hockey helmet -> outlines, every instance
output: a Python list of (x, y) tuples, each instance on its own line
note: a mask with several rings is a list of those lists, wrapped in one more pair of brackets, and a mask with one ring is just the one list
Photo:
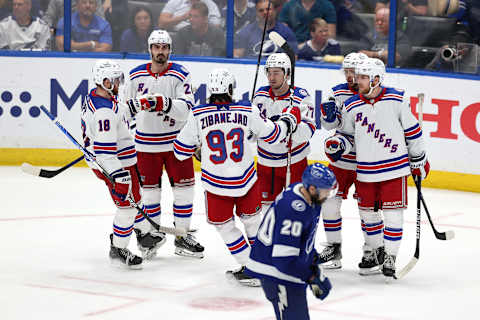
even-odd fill
[(346, 56), (345, 57), (342, 63), (342, 68), (343, 70), (348, 69), (355, 69), (355, 67), (358, 63), (359, 62), (368, 58), (368, 56), (366, 54), (362, 53), (361, 53), (354, 52), (350, 53)]
[(280, 68), (284, 71), (285, 77), (285, 81), (289, 81), (291, 74), (291, 63), (289, 58), (287, 54), (283, 53), (273, 53), (267, 58), (264, 69), (266, 77), (267, 75), (268, 77), (268, 69), (271, 68)]
[(170, 52), (172, 52), (172, 40), (168, 32), (164, 30), (153, 30), (150, 35), (148, 39), (148, 49), (151, 55), (151, 48), (152, 44), (168, 44), (170, 48)]
[(233, 91), (236, 87), (236, 81), (234, 76), (227, 69), (223, 68), (216, 68), (210, 72), (207, 85), (207, 89), (210, 94), (222, 94), (227, 93), (231, 98), (233, 95)]
[[(118, 63), (112, 60), (105, 59), (101, 59), (96, 62), (93, 68), (93, 74), (94, 82), (99, 85), (113, 96), (112, 90), (114, 84), (122, 85), (124, 82), (124, 75)], [(106, 88), (103, 83), (106, 78), (113, 84), (110, 88)]]
[(335, 195), (337, 187), (337, 181), (333, 171), (324, 165), (320, 163), (315, 163), (308, 166), (303, 173), (302, 178), (302, 182), (304, 186), (307, 190), (309, 186), (314, 186), (317, 190), (318, 195), (322, 189), (328, 191), (328, 197)]
[(359, 61), (355, 68), (355, 75), (365, 75), (369, 76), (371, 87), (375, 77), (379, 77), (379, 81), (378, 86), (384, 82), (385, 72), (385, 67), (384, 63), (380, 60), (376, 58), (369, 58), (364, 60)]

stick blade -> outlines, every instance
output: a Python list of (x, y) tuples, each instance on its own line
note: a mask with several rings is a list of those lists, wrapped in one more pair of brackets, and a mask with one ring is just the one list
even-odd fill
[(32, 164), (26, 163), (22, 163), (21, 168), (21, 170), (25, 173), (36, 176), (40, 176), (40, 173), (41, 169), (37, 167), (30, 165)]
[(446, 240), (451, 240), (455, 238), (455, 234), (453, 230), (449, 230), (445, 232)]
[(399, 272), (395, 274), (395, 279), (400, 279), (404, 277), (405, 277), (406, 274), (411, 271), (418, 261), (418, 258), (414, 257), (413, 257), (407, 265), (401, 270)]
[(269, 37), (277, 46), (282, 47), (286, 42), (286, 41), (278, 32), (274, 31), (273, 31), (269, 33)]

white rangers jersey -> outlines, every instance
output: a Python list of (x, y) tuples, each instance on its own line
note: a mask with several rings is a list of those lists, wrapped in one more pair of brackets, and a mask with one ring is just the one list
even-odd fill
[(37, 17), (32, 19), (32, 22), (27, 26), (20, 26), (11, 15), (0, 22), (0, 49), (19, 50), (25, 49), (26, 50), (47, 50), (49, 45), (50, 35), (50, 28), (44, 21)]
[[(328, 94), (329, 100), (334, 100), (336, 104), (340, 109), (339, 120), (332, 123), (325, 122), (323, 118), (320, 118), (322, 128), (325, 128), (327, 130), (331, 130), (337, 128), (336, 134), (341, 134), (351, 139), (354, 137), (347, 134), (337, 127), (340, 125), (340, 122), (344, 111), (344, 102), (351, 97), (359, 93), (350, 88), (347, 83), (343, 83), (333, 87), (329, 95)], [(339, 160), (330, 164), (334, 166), (343, 169), (350, 170), (356, 170), (356, 155), (355, 146), (353, 146), (350, 152), (341, 156)]]
[(384, 181), (410, 175), (409, 157), (418, 157), (425, 153), (425, 148), (421, 129), (417, 120), (413, 115), (408, 101), (404, 101), (404, 91), (391, 88), (382, 88), (381, 94), (376, 99), (367, 99), (361, 94), (352, 97), (345, 101), (344, 105), (345, 111), (343, 115), (341, 130), (347, 134), (354, 136), (354, 143), (356, 147), (357, 169), (357, 180), (365, 182), (373, 182)]
[(261, 116), (258, 109), (252, 106), (247, 102), (227, 104), (207, 104), (194, 107), (186, 125), (181, 131), (174, 143), (174, 154), (180, 161), (192, 156), (196, 147), (201, 145), (201, 178), (204, 188), (208, 191), (218, 195), (238, 197), (245, 195), (257, 179), (253, 153), (247, 139), (250, 132), (266, 144), (274, 145), (287, 137), (287, 127), (283, 121), (273, 122)]
[(173, 150), (173, 142), (180, 130), (185, 124), (194, 101), (190, 79), (190, 74), (184, 67), (179, 64), (170, 62), (167, 69), (164, 72), (155, 74), (151, 72), (151, 63), (144, 64), (137, 67), (130, 71), (129, 82), (126, 90), (125, 99), (133, 98), (145, 94), (161, 94), (172, 99), (172, 107), (168, 114), (159, 113), (144, 111), (139, 112), (136, 116), (136, 127), (135, 138), (136, 150), (144, 152), (165, 152)]
[(115, 99), (108, 99), (97, 95), (94, 88), (85, 99), (81, 111), (81, 125), (85, 148), (93, 154), (97, 160), (106, 170), (110, 174), (123, 168), (136, 164), (137, 160), (133, 139), (130, 134), (124, 110), (125, 106), (121, 106)]
[[(316, 129), (314, 108), (312, 98), (304, 88), (295, 87), (293, 95), (293, 106), (297, 106), (300, 110), (302, 119), (298, 125), (297, 129), (292, 135), (292, 146), (291, 163), (295, 163), (304, 159), (310, 152), (310, 146), (309, 141)], [(262, 115), (270, 119), (274, 119), (279, 116), (284, 108), (290, 106), (290, 91), (281, 96), (274, 96), (270, 86), (265, 86), (259, 88), (254, 97), (252, 104), (258, 107)], [(263, 165), (271, 167), (281, 167), (287, 165), (287, 153), (288, 151), (287, 142), (273, 145), (260, 140), (258, 142), (258, 162)]]

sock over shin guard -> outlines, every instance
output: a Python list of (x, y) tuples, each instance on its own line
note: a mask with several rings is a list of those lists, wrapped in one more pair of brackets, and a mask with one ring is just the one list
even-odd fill
[(243, 266), (247, 263), (249, 256), (250, 252), (250, 248), (244, 236), (240, 230), (236, 227), (233, 219), (225, 223), (221, 224), (216, 224), (215, 226), (217, 230), (220, 234), (230, 252), (237, 262), (239, 264)]
[(131, 235), (133, 231), (134, 222), (137, 211), (133, 208), (118, 208), (115, 215), (113, 223), (113, 246), (120, 248), (127, 248)]
[(383, 228), (384, 226), (381, 213), (380, 212), (376, 212), (372, 210), (367, 210), (359, 209), (361, 219), (365, 222), (365, 229), (367, 234), (366, 241), (367, 245), (373, 248), (377, 248), (383, 246)]
[(326, 199), (322, 206), (321, 213), (323, 220), (326, 237), (328, 243), (341, 243), (342, 240), (341, 235), (342, 223), (342, 219), (340, 211), (342, 199), (338, 197), (334, 197)]
[(383, 210), (384, 217), (385, 221), (385, 227), (383, 236), (385, 245), (385, 251), (387, 254), (396, 256), (398, 253), (403, 233), (403, 213), (404, 209), (394, 209), (390, 210)]
[[(143, 195), (142, 199), (144, 204), (144, 210), (156, 223), (160, 224), (161, 216), (161, 208), (160, 204), (161, 198), (161, 188), (143, 188)], [(138, 221), (143, 223), (143, 221)], [(144, 221), (147, 223), (149, 222)]]
[(174, 219), (176, 228), (181, 228), (185, 230), (189, 230), (190, 228), (191, 221), (193, 209), (193, 204), (194, 186), (186, 186), (184, 187), (173, 187), (173, 193), (174, 197), (173, 208)]

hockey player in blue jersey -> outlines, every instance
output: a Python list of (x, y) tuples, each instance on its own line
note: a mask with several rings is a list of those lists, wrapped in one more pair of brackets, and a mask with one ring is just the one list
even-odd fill
[(258, 230), (257, 239), (252, 247), (249, 261), (246, 267), (246, 273), (260, 280), (267, 299), (272, 303), (277, 319), (287, 320), (291, 319), (300, 320), (309, 320), (309, 315), (306, 294), (306, 286), (309, 285), (314, 295), (321, 300), (325, 299), (332, 287), (328, 278), (324, 276), (322, 269), (318, 264), (318, 254), (315, 248), (316, 233), (320, 217), (321, 205), (326, 199), (335, 195), (337, 184), (335, 176), (330, 169), (320, 163), (316, 163), (307, 167), (302, 176), (302, 182), (290, 185), (287, 189), (277, 196), (274, 203), (269, 207)]

